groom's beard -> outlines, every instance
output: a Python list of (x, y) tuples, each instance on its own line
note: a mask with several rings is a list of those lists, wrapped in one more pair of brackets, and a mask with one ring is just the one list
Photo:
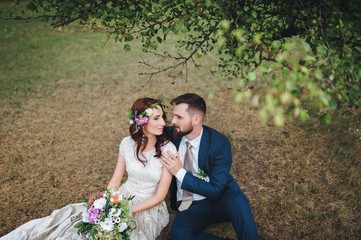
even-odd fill
[(182, 137), (187, 135), (193, 131), (193, 127), (191, 124), (188, 129), (183, 130), (183, 131), (179, 129), (179, 131), (176, 130), (176, 127), (179, 127), (177, 126), (174, 125), (175, 128), (173, 132), (173, 137), (174, 139), (178, 139), (182, 138)]

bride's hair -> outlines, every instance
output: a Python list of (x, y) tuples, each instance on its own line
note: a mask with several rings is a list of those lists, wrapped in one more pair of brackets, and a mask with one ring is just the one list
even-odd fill
[[(136, 143), (136, 155), (139, 161), (141, 161), (145, 166), (146, 162), (146, 157), (142, 153), (146, 146), (148, 142), (148, 138), (144, 135), (143, 130), (144, 125), (138, 126), (139, 130), (136, 130), (136, 124), (130, 124), (129, 131), (132, 138)], [(157, 103), (158, 100), (151, 98), (140, 98), (135, 101), (132, 106), (131, 109), (132, 112), (142, 113), (151, 105)], [(170, 133), (167, 127), (164, 127), (162, 135), (156, 135), (157, 141), (154, 148), (156, 152), (155, 157), (160, 158), (161, 154), (161, 147), (168, 143), (170, 139)], [(161, 103), (160, 106), (163, 112), (163, 118), (166, 123), (166, 114)], [(144, 160), (140, 159), (139, 154), (141, 154)], [(141, 142), (143, 137), (143, 143)]]

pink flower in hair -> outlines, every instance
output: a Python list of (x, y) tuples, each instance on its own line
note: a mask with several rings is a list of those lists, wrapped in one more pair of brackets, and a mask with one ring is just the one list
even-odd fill
[(139, 125), (143, 125), (147, 123), (148, 121), (148, 117), (145, 116), (141, 118), (136, 118), (135, 120)]

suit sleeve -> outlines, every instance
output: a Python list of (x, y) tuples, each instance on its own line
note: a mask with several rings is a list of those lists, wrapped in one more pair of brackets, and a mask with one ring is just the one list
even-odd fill
[(216, 148), (213, 155), (207, 160), (212, 162), (208, 173), (208, 177), (211, 178), (209, 182), (204, 181), (192, 175), (191, 173), (187, 172), (183, 180), (181, 188), (185, 190), (193, 192), (208, 198), (214, 200), (218, 199), (226, 186), (232, 162), (231, 146), (229, 140), (225, 138), (221, 143), (216, 145)]

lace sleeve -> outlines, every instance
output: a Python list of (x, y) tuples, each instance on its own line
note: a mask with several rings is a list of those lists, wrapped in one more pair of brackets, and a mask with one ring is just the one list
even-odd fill
[(175, 146), (172, 142), (167, 143), (164, 147), (164, 150), (161, 151), (168, 152), (166, 151), (170, 150), (172, 154), (177, 155), (177, 150)]
[(128, 147), (129, 141), (129, 137), (126, 137), (125, 139), (124, 137), (120, 144), (119, 149), (119, 153), (125, 158), (126, 149), (130, 147)]

